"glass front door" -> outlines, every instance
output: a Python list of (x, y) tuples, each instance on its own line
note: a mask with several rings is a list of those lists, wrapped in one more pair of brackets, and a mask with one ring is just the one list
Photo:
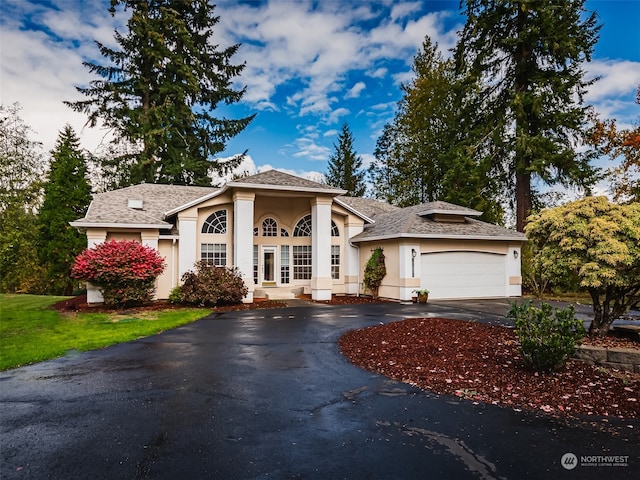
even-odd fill
[(262, 281), (263, 285), (275, 285), (276, 283), (275, 275), (276, 269), (276, 247), (269, 247), (265, 246), (263, 249), (263, 258), (262, 267), (263, 276)]

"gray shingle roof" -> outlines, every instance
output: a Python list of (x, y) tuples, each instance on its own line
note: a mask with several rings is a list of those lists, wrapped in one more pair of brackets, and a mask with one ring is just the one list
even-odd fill
[[(364, 231), (351, 240), (355, 242), (400, 237), (431, 238), (451, 238), (455, 237), (479, 239), (526, 240), (524, 234), (509, 229), (472, 218), (466, 217), (464, 223), (452, 223), (433, 220), (419, 215), (426, 211), (434, 210), (432, 204), (428, 203), (400, 209), (387, 213), (376, 214), (374, 224), (366, 226)], [(444, 208), (453, 211), (458, 211), (464, 207), (453, 206), (454, 208)], [(438, 209), (442, 209), (444, 202), (439, 202)]]
[[(78, 220), (73, 223), (90, 224), (113, 224), (136, 225), (140, 224), (149, 225), (171, 225), (164, 221), (164, 213), (172, 209), (217, 191), (219, 188), (209, 187), (197, 187), (170, 185), (141, 184), (95, 195), (91, 204), (84, 218)], [(129, 200), (143, 200), (143, 208), (139, 210), (127, 207)]]
[(268, 170), (251, 176), (242, 178), (228, 183), (227, 185), (231, 187), (236, 186), (258, 186), (293, 187), (292, 189), (299, 189), (324, 190), (344, 193), (344, 191), (328, 185), (316, 182), (275, 170)]
[(336, 198), (353, 209), (361, 213), (370, 218), (373, 218), (380, 214), (392, 212), (400, 210), (400, 208), (379, 200), (369, 198), (340, 196)]

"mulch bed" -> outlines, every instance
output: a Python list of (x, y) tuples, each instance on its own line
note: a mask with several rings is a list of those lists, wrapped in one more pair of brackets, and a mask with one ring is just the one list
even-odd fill
[(522, 363), (517, 336), (511, 328), (442, 318), (423, 318), (406, 320), (348, 332), (339, 341), (340, 350), (353, 363), (363, 368), (412, 385), (441, 394), (449, 394), (474, 401), (508, 406), (518, 411), (524, 409), (566, 416), (591, 415), (607, 417), (640, 418), (640, 375), (626, 372), (608, 370), (573, 360), (553, 374), (542, 374), (526, 370)]

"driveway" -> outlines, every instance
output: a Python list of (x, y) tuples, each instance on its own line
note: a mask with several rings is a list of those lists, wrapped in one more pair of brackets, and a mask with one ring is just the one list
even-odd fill
[[(93, 352), (81, 353), (0, 374), (1, 462), (0, 478), (7, 479), (406, 479), (636, 478), (640, 467), (638, 448), (640, 421), (618, 421), (566, 422), (544, 416), (432, 394), (360, 369), (348, 363), (340, 354), (335, 341), (347, 330), (419, 316), (433, 316), (500, 321), (501, 307), (479, 311), (470, 304), (447, 302), (443, 304), (415, 305), (388, 304), (348, 306), (304, 305), (282, 309), (236, 312), (211, 316), (163, 334)], [(579, 465), (573, 470), (564, 469), (560, 460), (565, 453), (574, 453), (578, 459), (601, 455), (628, 456), (626, 467)], [(611, 435), (606, 425), (624, 426), (622, 435)]]

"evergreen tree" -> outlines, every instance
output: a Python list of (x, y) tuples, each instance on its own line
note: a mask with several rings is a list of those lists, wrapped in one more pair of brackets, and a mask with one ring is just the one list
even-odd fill
[(91, 200), (91, 188), (87, 179), (87, 168), (85, 156), (79, 146), (79, 140), (71, 126), (67, 124), (60, 133), (52, 155), (52, 159), (47, 180), (44, 186), (44, 199), (38, 215), (38, 252), (41, 264), (46, 267), (47, 275), (48, 293), (59, 295), (71, 295), (75, 283), (70, 277), (70, 270), (75, 258), (86, 246), (86, 237), (70, 226), (69, 222), (84, 216)]
[(240, 45), (219, 50), (212, 40), (213, 29), (220, 19), (214, 15), (215, 6), (204, 0), (111, 0), (110, 12), (113, 16), (120, 5), (132, 11), (126, 35), (115, 31), (115, 39), (120, 48), (115, 50), (96, 41), (103, 57), (109, 61), (108, 66), (85, 61), (84, 66), (103, 79), (92, 81), (88, 88), (76, 88), (89, 99), (66, 103), (76, 111), (88, 114), (88, 125), (94, 126), (101, 121), (115, 133), (115, 143), (127, 142), (135, 146), (138, 153), (118, 158), (107, 167), (107, 172), (117, 166), (120, 184), (145, 182), (210, 185), (210, 171), (222, 174), (241, 163), (242, 154), (227, 162), (212, 161), (213, 156), (224, 150), (226, 141), (241, 132), (252, 120), (254, 115), (239, 119), (216, 118), (213, 113), (219, 103), (234, 104), (242, 98), (245, 89), (233, 89), (232, 82), (243, 70), (245, 64), (235, 65), (230, 62)]
[(365, 171), (361, 170), (362, 166), (362, 158), (355, 153), (353, 145), (354, 140), (347, 123), (344, 123), (338, 138), (338, 145), (334, 144), (335, 152), (330, 158), (326, 178), (327, 184), (347, 191), (346, 196), (360, 197), (364, 195), (366, 189), (366, 185), (364, 181)]
[(576, 148), (581, 141), (589, 118), (588, 109), (581, 100), (590, 83), (584, 79), (583, 62), (589, 61), (598, 36), (595, 12), (585, 16), (584, 0), (557, 1), (553, 0), (529, 0), (502, 2), (490, 0), (465, 0), (467, 20), (455, 52), (457, 74), (477, 79), (482, 85), (482, 90), (476, 101), (468, 104), (468, 114), (479, 119), (475, 124), (484, 128), (484, 134), (478, 137), (490, 140), (491, 170), (493, 177), (501, 182), (503, 190), (514, 193), (516, 208), (516, 228), (522, 232), (536, 195), (535, 181), (539, 180), (548, 185), (557, 184), (587, 188), (595, 181), (595, 170), (589, 165), (593, 152), (577, 153)]
[(461, 116), (462, 106), (477, 94), (477, 86), (471, 81), (456, 78), (452, 61), (444, 59), (427, 35), (414, 59), (413, 70), (416, 78), (402, 87), (403, 96), (398, 105), (398, 110), (392, 122), (386, 125), (378, 141), (375, 153), (376, 160), (369, 171), (376, 196), (399, 206), (408, 206), (436, 200), (443, 200), (483, 211), (485, 220), (501, 222), (502, 210), (499, 206), (499, 194), (487, 172), (486, 163), (471, 153), (476, 152), (478, 140), (469, 118)]

